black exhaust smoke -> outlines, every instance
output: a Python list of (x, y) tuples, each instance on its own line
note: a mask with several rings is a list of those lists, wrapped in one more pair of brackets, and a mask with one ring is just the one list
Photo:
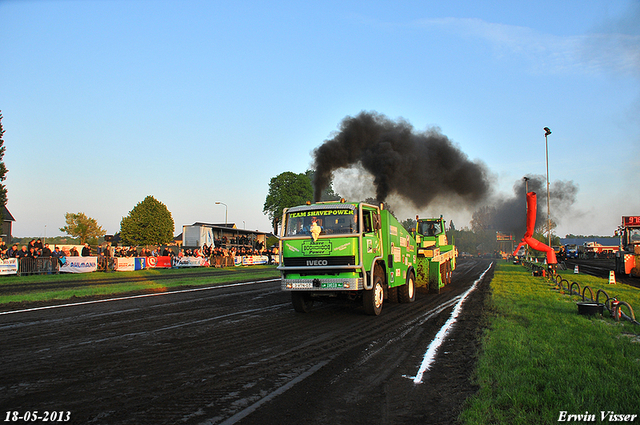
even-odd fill
[[(519, 180), (514, 183), (512, 196), (501, 195), (492, 200), (486, 205), (475, 211), (471, 222), (473, 230), (492, 230), (510, 233), (519, 239), (526, 231), (526, 192), (534, 192), (538, 193), (536, 217), (538, 231), (546, 225), (547, 215), (546, 178), (541, 175), (528, 175), (526, 180)], [(572, 213), (572, 208), (577, 199), (578, 187), (571, 181), (558, 181), (551, 182), (549, 196), (551, 204), (551, 219), (556, 222)]]
[(475, 204), (487, 196), (490, 190), (489, 172), (482, 163), (472, 161), (444, 135), (434, 128), (423, 132), (416, 132), (411, 124), (401, 119), (393, 121), (381, 114), (374, 112), (362, 112), (356, 116), (344, 118), (338, 131), (332, 139), (325, 140), (323, 144), (314, 150), (315, 177), (314, 182), (314, 197), (317, 202), (323, 191), (331, 180), (333, 171), (339, 169), (359, 165), (373, 175), (376, 191), (377, 201), (382, 202), (392, 193), (399, 195), (419, 208), (427, 207), (435, 198), (454, 195), (466, 203)]

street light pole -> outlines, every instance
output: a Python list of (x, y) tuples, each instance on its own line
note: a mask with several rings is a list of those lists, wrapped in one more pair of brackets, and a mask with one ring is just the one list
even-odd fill
[(225, 206), (225, 228), (227, 224), (227, 216), (228, 208), (227, 204), (226, 204), (222, 202), (216, 201), (215, 204), (220, 204)]
[(547, 138), (552, 132), (548, 127), (544, 127), (545, 135), (545, 141), (546, 163), (546, 168), (547, 190), (547, 215), (548, 237), (548, 246), (551, 247), (551, 234), (550, 211), (550, 189), (549, 176), (548, 153), (548, 142)]

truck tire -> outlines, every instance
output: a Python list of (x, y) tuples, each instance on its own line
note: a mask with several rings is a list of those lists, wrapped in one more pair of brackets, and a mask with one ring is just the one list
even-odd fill
[(445, 285), (449, 285), (451, 282), (451, 276), (452, 272), (451, 267), (451, 261), (449, 260), (447, 260), (445, 264), (445, 270), (446, 276)]
[(363, 297), (363, 306), (366, 314), (371, 315), (379, 315), (381, 312), (384, 299), (384, 292), (382, 276), (380, 272), (374, 272), (373, 283), (373, 288), (370, 290), (364, 290)]
[(299, 292), (293, 291), (295, 292), (291, 292), (292, 303), (295, 311), (301, 313), (306, 313), (310, 311), (313, 305), (313, 299), (311, 299), (309, 295), (303, 292)]
[(415, 276), (413, 270), (408, 275), (406, 283), (398, 288), (398, 299), (400, 303), (409, 303), (415, 301)]
[(392, 288), (388, 288), (387, 291), (387, 299), (386, 297), (387, 302), (392, 303), (398, 303), (398, 287), (394, 287)]

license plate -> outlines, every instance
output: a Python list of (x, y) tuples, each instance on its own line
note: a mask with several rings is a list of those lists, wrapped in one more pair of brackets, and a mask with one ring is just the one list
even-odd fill
[(344, 284), (340, 282), (341, 283), (322, 283), (322, 288), (343, 288), (344, 286)]
[(309, 289), (313, 288), (313, 284), (310, 282), (306, 283), (292, 283), (292, 289)]

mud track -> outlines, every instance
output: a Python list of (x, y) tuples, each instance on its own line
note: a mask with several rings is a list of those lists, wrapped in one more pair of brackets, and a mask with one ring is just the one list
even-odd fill
[(144, 282), (149, 280), (160, 281), (198, 277), (234, 275), (234, 271), (229, 271), (217, 269), (213, 269), (207, 273), (197, 272), (195, 273), (184, 270), (180, 275), (172, 274), (159, 274), (152, 277), (127, 277), (102, 279), (84, 280), (73, 279), (50, 282), (45, 281), (37, 283), (24, 283), (17, 281), (0, 284), (0, 295), (9, 295), (23, 292), (24, 291), (39, 291), (63, 289), (79, 288), (91, 285), (107, 285), (131, 282)]
[(476, 391), (469, 378), (474, 366), (484, 299), (494, 272), (490, 271), (464, 302), (463, 311), (421, 384), (415, 384), (408, 377), (415, 376), (428, 345), (449, 317), (456, 300), (490, 264), (482, 259), (461, 261), (450, 285), (438, 295), (418, 291), (415, 304), (385, 304), (380, 317), (365, 316), (362, 308), (348, 304), (318, 304), (309, 314), (294, 313), (288, 294), (281, 292), (277, 282), (236, 285), (112, 301), (0, 314), (0, 343), (3, 369), (0, 375), (0, 411), (70, 411), (70, 423), (123, 424), (441, 424), (455, 423), (465, 399)]

